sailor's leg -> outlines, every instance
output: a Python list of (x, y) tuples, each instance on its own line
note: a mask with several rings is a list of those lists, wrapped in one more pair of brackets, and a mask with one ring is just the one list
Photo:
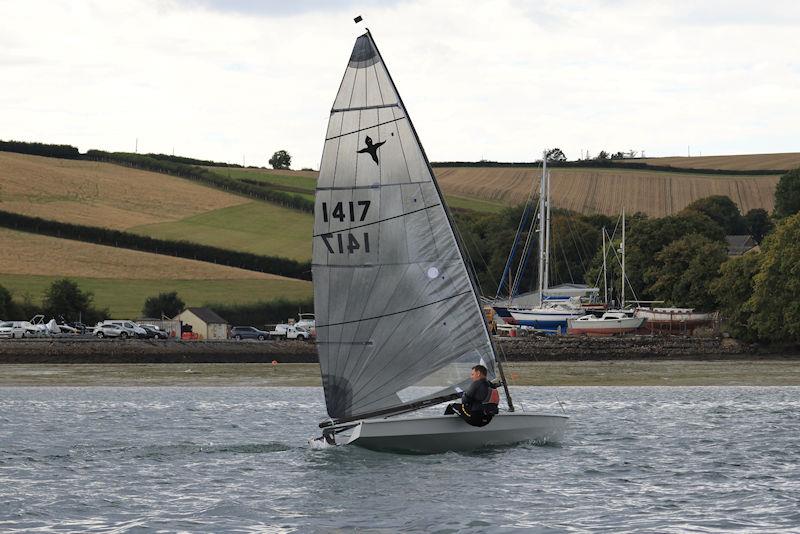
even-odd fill
[(458, 412), (458, 408), (460, 407), (460, 404), (455, 403), (453, 404), (449, 404), (446, 408), (444, 415), (452, 415)]

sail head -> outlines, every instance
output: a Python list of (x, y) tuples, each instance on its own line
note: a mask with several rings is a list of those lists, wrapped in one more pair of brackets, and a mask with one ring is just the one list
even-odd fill
[(312, 270), (314, 283), (317, 343), (328, 414), (335, 420), (399, 406), (468, 385), (471, 366), (481, 363), (488, 367), (490, 380), (495, 376), (494, 353), (481, 310), (440, 193), (416, 133), (370, 33), (358, 37), (331, 112), (316, 191)]

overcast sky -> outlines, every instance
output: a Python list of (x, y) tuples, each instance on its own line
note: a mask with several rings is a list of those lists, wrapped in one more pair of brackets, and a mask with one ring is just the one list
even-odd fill
[[(470, 160), (533, 161), (544, 147), (561, 147), (571, 160), (585, 151), (645, 150), (647, 156), (702, 155), (800, 151), (800, 52), (800, 3), (793, 1), (705, 1), (701, 2), (629, 1), (480, 1), (450, 0), (344, 1), (234, 0), (24, 1), (0, 0), (0, 138), (72, 144), (84, 150), (133, 151), (138, 137), (139, 152), (159, 152), (263, 166), (275, 150), (286, 149), (293, 155), (293, 168), (318, 167), (329, 113), (356, 36), (370, 28), (432, 161)], [(351, 19), (360, 13), (366, 22), (356, 26)]]

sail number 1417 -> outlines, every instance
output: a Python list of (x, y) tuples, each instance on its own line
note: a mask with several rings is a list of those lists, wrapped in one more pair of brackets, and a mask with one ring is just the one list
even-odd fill
[[(337, 234), (329, 233), (320, 235), (329, 253), (353, 253), (360, 250), (366, 253), (370, 252), (369, 232), (342, 232)], [(337, 202), (330, 213), (327, 201), (321, 203), (323, 221), (327, 223), (331, 219), (336, 219), (340, 222), (344, 222), (347, 218), (351, 222), (363, 222), (366, 218), (371, 202), (370, 200), (363, 201)]]

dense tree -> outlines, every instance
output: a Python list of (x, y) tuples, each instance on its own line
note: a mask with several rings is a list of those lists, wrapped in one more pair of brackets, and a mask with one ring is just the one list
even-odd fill
[(68, 321), (75, 321), (80, 320), (88, 324), (92, 324), (107, 314), (106, 310), (96, 310), (93, 306), (93, 293), (85, 292), (80, 289), (77, 283), (69, 279), (65, 278), (53, 282), (44, 293), (42, 304), (42, 311), (48, 317), (62, 317)]
[(277, 150), (269, 160), (269, 164), (275, 169), (290, 169), (291, 158), (290, 154), (284, 150)]
[(774, 213), (775, 217), (780, 218), (787, 217), (800, 212), (800, 168), (791, 171), (781, 176), (775, 191), (775, 206)]
[(628, 220), (628, 225), (626, 241), (626, 275), (637, 295), (643, 299), (655, 297), (646, 291), (646, 285), (643, 279), (645, 270), (652, 265), (656, 254), (672, 242), (691, 234), (698, 234), (714, 241), (724, 242), (724, 233), (719, 225), (704, 214), (690, 210), (679, 214), (655, 219), (650, 219), (635, 215)]
[(559, 148), (555, 148), (546, 150), (546, 160), (549, 162), (562, 162), (567, 160), (567, 159), (563, 151)]
[(601, 150), (598, 154), (595, 159), (598, 160), (604, 161), (610, 159), (609, 153), (605, 150)]
[(751, 327), (755, 330), (760, 338), (778, 341), (800, 341), (800, 213), (786, 218), (778, 224), (773, 232), (766, 237), (761, 248), (759, 268), (753, 279), (753, 295), (749, 302), (749, 307), (752, 311)]
[(720, 265), (720, 276), (710, 284), (711, 293), (716, 300), (718, 308), (722, 315), (726, 330), (736, 338), (751, 341), (755, 339), (755, 332), (752, 328), (751, 321), (752, 313), (748, 302), (753, 293), (753, 279), (758, 270), (760, 258), (760, 253), (751, 253), (741, 256), (730, 258)]
[(4, 287), (0, 284), (0, 320), (12, 320), (18, 318), (19, 309), (13, 301), (11, 293)]
[(761, 208), (755, 208), (748, 211), (744, 216), (744, 222), (748, 233), (753, 237), (756, 242), (760, 244), (768, 233), (775, 227), (771, 220), (767, 211)]
[(178, 295), (176, 291), (159, 293), (157, 296), (149, 297), (145, 301), (142, 313), (144, 317), (155, 318), (161, 319), (163, 315), (169, 318), (175, 317), (185, 308), (185, 303)]
[(687, 206), (683, 211), (696, 211), (704, 214), (720, 225), (726, 235), (738, 235), (743, 234), (746, 230), (746, 225), (737, 205), (728, 197), (723, 195), (715, 195), (696, 200)]
[(648, 292), (657, 299), (665, 301), (668, 305), (685, 306), (705, 310), (713, 310), (716, 303), (709, 289), (712, 282), (717, 276), (720, 266), (726, 259), (726, 248), (724, 244), (696, 234), (691, 234), (670, 243), (655, 256), (653, 264), (645, 273), (645, 282), (649, 283)]
[(309, 313), (314, 312), (313, 299), (308, 299), (296, 301), (283, 299), (243, 304), (224, 304), (206, 303), (205, 306), (211, 309), (219, 315), (227, 320), (230, 324), (253, 325), (257, 327), (262, 327), (269, 324), (286, 322), (288, 318), (297, 316), (300, 312)]

